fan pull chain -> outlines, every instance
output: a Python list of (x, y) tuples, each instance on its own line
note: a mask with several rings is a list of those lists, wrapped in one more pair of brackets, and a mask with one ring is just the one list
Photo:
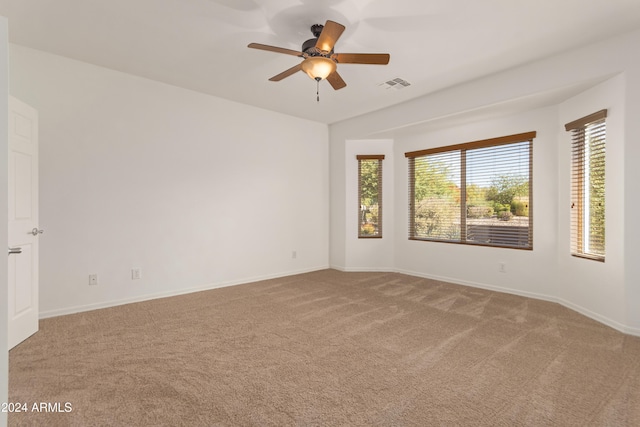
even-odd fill
[(317, 85), (317, 101), (319, 104), (319, 84), (320, 80), (318, 79), (316, 79)]

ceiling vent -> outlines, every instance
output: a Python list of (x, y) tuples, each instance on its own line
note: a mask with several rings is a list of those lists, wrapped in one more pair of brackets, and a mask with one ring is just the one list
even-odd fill
[(380, 84), (380, 86), (386, 89), (394, 88), (399, 90), (409, 86), (412, 84), (401, 78), (396, 78), (391, 80), (390, 80)]

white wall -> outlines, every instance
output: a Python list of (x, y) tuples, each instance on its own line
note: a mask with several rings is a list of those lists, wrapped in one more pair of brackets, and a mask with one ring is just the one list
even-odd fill
[[(556, 301), (625, 332), (640, 336), (640, 248), (640, 223), (637, 219), (640, 203), (635, 190), (640, 179), (640, 143), (640, 62), (640, 58), (635, 53), (640, 42), (640, 30), (489, 76), (330, 126), (331, 200), (331, 266), (346, 270), (358, 270), (366, 266), (367, 248), (350, 245), (347, 225), (351, 214), (345, 194), (353, 185), (349, 167), (349, 146), (354, 139), (370, 140), (375, 135), (393, 139), (394, 174), (393, 178), (395, 237), (391, 248), (385, 248), (385, 254), (393, 253), (394, 260), (376, 260), (399, 271)], [(537, 130), (534, 146), (534, 251), (527, 251), (407, 241), (407, 167), (404, 152), (513, 134)], [(607, 261), (603, 264), (572, 258), (568, 252), (569, 221), (568, 204), (568, 136), (562, 127), (565, 123), (603, 108), (609, 108), (607, 154)], [(498, 262), (507, 263), (507, 273), (498, 272)], [(461, 267), (456, 258), (464, 259), (465, 267)]]
[[(638, 255), (640, 201), (635, 193), (635, 183), (639, 182), (640, 126), (640, 59), (633, 53), (640, 42), (639, 31), (522, 66), (330, 126), (330, 145), (324, 125), (284, 116), (20, 47), (11, 47), (11, 92), (41, 111), (41, 227), (47, 230), (42, 242), (42, 314), (50, 315), (209, 287), (333, 266), (347, 270), (396, 270), (559, 301), (622, 330), (640, 335), (640, 265)], [(528, 131), (539, 132), (534, 144), (534, 251), (527, 251), (409, 242), (406, 238), (406, 151)], [(608, 254), (606, 266), (586, 268), (599, 270), (583, 288), (578, 279), (588, 276), (577, 261), (567, 257), (562, 239), (569, 227), (563, 206), (568, 183), (564, 174), (564, 117), (577, 114), (583, 102), (585, 108), (605, 103), (610, 105), (614, 146), (608, 164)], [(353, 156), (368, 146), (389, 155), (385, 163), (385, 208), (385, 238), (374, 242), (355, 239)], [(481, 113), (489, 107), (548, 94), (572, 93), (559, 101), (543, 102), (488, 118)], [(445, 122), (450, 116), (463, 113), (471, 117), (477, 111), (476, 119), (451, 125), (422, 128), (423, 123)], [(86, 277), (92, 272), (100, 275), (100, 286), (88, 287)], [(143, 280), (131, 281), (130, 268), (142, 268)], [(469, 271), (450, 261), (461, 256), (473, 268)], [(497, 262), (506, 262), (508, 273), (497, 272)], [(383, 141), (370, 142), (374, 134), (387, 134)]]
[[(8, 209), (7, 205), (8, 195), (7, 191), (8, 185), (7, 179), (8, 175), (8, 96), (8, 27), (6, 18), (0, 16), (0, 200), (4, 200), (3, 207), (0, 211), (0, 241), (8, 242)], [(7, 333), (8, 329), (8, 305), (4, 302), (8, 301), (8, 278), (7, 263), (0, 263), (0, 311), (0, 403), (8, 401), (8, 338)], [(7, 414), (0, 412), (0, 427), (7, 425)]]
[[(624, 268), (625, 257), (624, 244), (626, 238), (624, 224), (624, 152), (625, 94), (625, 75), (619, 75), (568, 100), (559, 105), (558, 143), (558, 179), (559, 187), (558, 210), (558, 274), (555, 294), (570, 306), (574, 305), (581, 310), (588, 310), (592, 317), (616, 322), (619, 329), (626, 323)], [(566, 132), (563, 125), (603, 109), (607, 109), (606, 130), (605, 221), (606, 239), (605, 244), (606, 254), (605, 263), (570, 256), (570, 194), (571, 132)]]
[[(398, 270), (408, 273), (477, 286), (505, 289), (522, 294), (542, 297), (553, 293), (552, 285), (555, 271), (557, 183), (556, 161), (557, 139), (556, 128), (557, 116), (555, 107), (548, 107), (506, 117), (436, 130), (398, 136), (395, 141), (395, 156), (403, 160), (397, 165), (395, 179), (396, 211), (406, 213), (408, 209), (408, 162), (403, 153), (407, 152), (504, 136), (532, 131), (536, 131), (537, 135), (533, 142), (533, 237), (534, 247), (533, 251), (447, 244), (432, 242), (408, 240), (407, 219), (398, 224), (403, 230), (397, 234), (395, 264)], [(505, 263), (506, 273), (499, 272), (499, 263)]]
[[(328, 137), (325, 125), (270, 112), (18, 46), (10, 47), (10, 93), (38, 109), (40, 120), (40, 227), (46, 231), (41, 237), (40, 286), (41, 316), (49, 316), (159, 296), (324, 268), (328, 267)], [(99, 274), (99, 286), (88, 286), (88, 274)], [(142, 280), (131, 280), (131, 268), (141, 268)]]
[[(347, 179), (347, 188), (345, 193), (346, 217), (346, 265), (350, 266), (350, 270), (375, 271), (394, 271), (393, 256), (395, 233), (395, 212), (393, 187), (394, 165), (393, 140), (354, 140), (347, 141), (346, 148), (345, 163)], [(382, 163), (383, 184), (382, 189), (382, 238), (358, 238), (359, 221), (358, 180), (358, 166), (357, 155), (371, 155), (373, 154), (382, 154), (386, 156)]]
[(640, 56), (631, 53), (625, 75), (625, 102), (624, 111), (625, 115), (624, 132), (624, 179), (623, 186), (625, 195), (623, 208), (625, 240), (623, 249), (625, 261), (623, 274), (625, 282), (625, 310), (628, 324), (640, 331), (640, 250), (639, 246), (640, 238), (640, 198), (638, 194), (638, 186), (640, 182), (640, 168), (638, 164), (640, 160), (640, 109)]

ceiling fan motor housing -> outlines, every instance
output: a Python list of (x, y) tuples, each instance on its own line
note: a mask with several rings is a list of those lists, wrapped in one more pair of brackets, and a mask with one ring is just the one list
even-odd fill
[(317, 48), (318, 39), (324, 28), (324, 26), (320, 24), (315, 24), (311, 26), (311, 31), (314, 36), (315, 37), (306, 41), (302, 44), (301, 51), (305, 53), (310, 56), (328, 56), (334, 53), (333, 48), (330, 52), (326, 53)]
[(333, 48), (330, 52), (326, 53), (316, 48), (316, 46), (318, 39), (316, 38), (305, 41), (302, 45), (301, 51), (305, 53), (309, 56), (328, 56), (334, 53)]

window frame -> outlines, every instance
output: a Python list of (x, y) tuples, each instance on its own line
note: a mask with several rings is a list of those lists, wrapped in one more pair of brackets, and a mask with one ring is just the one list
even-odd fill
[[(404, 153), (409, 162), (408, 168), (409, 172), (409, 240), (468, 245), (523, 250), (533, 250), (533, 140), (537, 135), (536, 131), (517, 134), (458, 144), (408, 152)], [(502, 244), (494, 244), (483, 242), (476, 242), (472, 240), (467, 240), (467, 212), (466, 189), (468, 184), (466, 177), (466, 151), (482, 148), (496, 147), (525, 142), (529, 142), (529, 178), (528, 182), (529, 200), (529, 212), (527, 246), (517, 246)], [(460, 238), (456, 240), (449, 240), (416, 236), (415, 211), (415, 158), (441, 153), (455, 152), (460, 150)]]
[[(601, 262), (605, 262), (606, 254), (606, 129), (607, 108), (565, 124), (565, 131), (571, 132), (572, 142), (571, 140), (570, 193), (571, 202), (570, 209), (570, 254), (574, 257)], [(602, 135), (603, 142), (598, 144), (602, 146), (602, 152), (597, 159), (602, 161), (601, 170), (602, 178), (599, 182), (604, 189), (602, 196), (603, 211), (602, 226), (602, 254), (591, 252), (587, 250), (589, 243), (585, 243), (585, 239), (592, 243), (591, 232), (585, 231), (586, 201), (591, 197), (584, 191), (586, 176), (592, 174), (596, 168), (590, 166), (587, 174), (585, 165), (589, 163), (592, 159), (586, 147), (588, 143), (587, 138), (596, 137)], [(594, 130), (587, 129), (592, 125), (596, 126)]]
[[(383, 193), (383, 177), (382, 179), (383, 170), (382, 165), (386, 155), (380, 154), (373, 154), (369, 155), (355, 155), (358, 162), (358, 215), (358, 239), (368, 239), (383, 238), (383, 205), (382, 201)], [(362, 234), (362, 202), (362, 161), (368, 161), (371, 160), (378, 160), (377, 185), (378, 214), (377, 227), (377, 234)]]

